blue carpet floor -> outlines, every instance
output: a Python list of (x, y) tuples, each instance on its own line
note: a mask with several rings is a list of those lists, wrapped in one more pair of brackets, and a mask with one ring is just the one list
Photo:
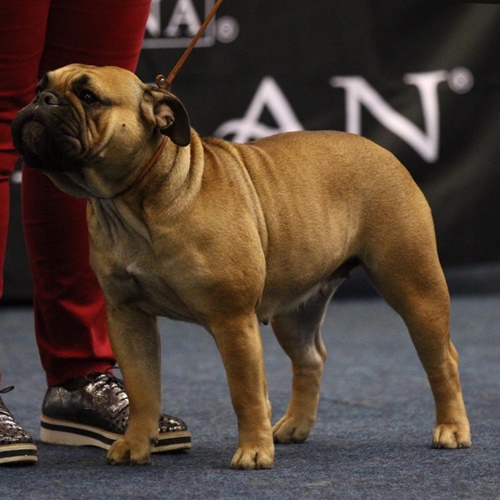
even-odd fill
[[(462, 384), (473, 432), (473, 447), (465, 450), (432, 450), (429, 445), (435, 416), (431, 392), (402, 320), (380, 299), (334, 301), (329, 309), (323, 331), (329, 357), (325, 371), (318, 421), (308, 441), (301, 445), (278, 445), (274, 469), (263, 471), (232, 471), (229, 465), (237, 440), (236, 422), (230, 402), (223, 368), (212, 338), (200, 328), (161, 319), (163, 362), (163, 409), (186, 420), (193, 435), (193, 449), (189, 452), (154, 456), (150, 467), (113, 467), (105, 465), (105, 451), (94, 448), (76, 448), (38, 444), (39, 464), (31, 467), (0, 467), (0, 499), (126, 499), (130, 498), (299, 499), (331, 498), (346, 499), (500, 499), (500, 295), (454, 297), (452, 304), (452, 337), (460, 353)], [(3, 397), (9, 408), (37, 440), (39, 432), (39, 412), (45, 389), (45, 382), (34, 340), (30, 307), (0, 307), (0, 366), (2, 370), (2, 387), (14, 384), (16, 389)], [(267, 326), (263, 331), (270, 394), (273, 405), (273, 422), (282, 414), (288, 401), (290, 381), (289, 362)]]

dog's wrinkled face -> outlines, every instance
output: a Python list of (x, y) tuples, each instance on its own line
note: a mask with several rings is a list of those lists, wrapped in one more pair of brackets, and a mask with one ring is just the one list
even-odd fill
[(177, 98), (168, 92), (145, 85), (132, 73), (116, 67), (97, 67), (73, 64), (48, 73), (38, 84), (35, 99), (19, 113), (12, 125), (13, 144), (29, 166), (43, 170), (59, 187), (73, 195), (82, 197), (111, 195), (134, 176), (135, 171), (146, 163), (155, 150), (162, 134), (168, 136), (178, 146), (188, 146), (190, 138), (189, 119), (183, 106)]

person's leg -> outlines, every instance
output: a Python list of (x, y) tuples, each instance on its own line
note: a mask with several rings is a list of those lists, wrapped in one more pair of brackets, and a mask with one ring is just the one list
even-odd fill
[[(88, 240), (85, 211), (86, 201), (72, 198), (58, 190), (47, 177), (35, 169), (23, 168), (23, 207), (25, 231), (35, 290), (35, 329), (42, 362), (50, 386), (63, 384), (71, 379), (82, 377), (92, 370), (104, 371), (115, 363), (107, 334), (104, 299), (95, 276), (90, 268), (88, 256)], [(45, 46), (38, 77), (42, 77), (46, 72), (71, 63), (102, 65), (116, 65), (134, 71), (139, 56), (151, 0), (53, 0), (49, 16)]]
[(3, 290), (3, 269), (7, 237), (7, 231), (9, 216), (9, 183), (11, 174), (18, 156), (12, 144), (10, 129), (12, 121), (16, 115), (17, 111), (24, 106), (31, 100), (35, 85), (45, 37), (45, 32), (50, 0), (41, 1), (34, 3), (28, 0), (3, 0), (0, 4), (0, 298)]
[(107, 333), (104, 298), (88, 261), (88, 239), (85, 214), (86, 200), (72, 198), (58, 190), (44, 174), (35, 169), (23, 168), (22, 194), (23, 198), (23, 218), (29, 259), (33, 277), (35, 330), (41, 360), (49, 386), (61, 385), (73, 379), (83, 377), (90, 371), (105, 371), (115, 364)]
[[(50, 0), (41, 0), (34, 2), (27, 0), (1, 0), (0, 5), (0, 298), (3, 291), (3, 268), (7, 238), (9, 214), (9, 190), (10, 176), (18, 156), (12, 144), (10, 130), (11, 124), (18, 110), (27, 104), (32, 98), (44, 42)], [(0, 397), (0, 464), (22, 463), (35, 463), (37, 459), (37, 450), (32, 438), (17, 422)], [(13, 387), (0, 389), (0, 395), (9, 392)]]

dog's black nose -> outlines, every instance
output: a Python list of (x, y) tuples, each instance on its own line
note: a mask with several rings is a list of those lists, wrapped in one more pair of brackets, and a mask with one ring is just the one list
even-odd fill
[(61, 104), (62, 100), (62, 96), (59, 94), (52, 91), (43, 91), (36, 95), (33, 103), (40, 106), (46, 105), (51, 106), (57, 106)]

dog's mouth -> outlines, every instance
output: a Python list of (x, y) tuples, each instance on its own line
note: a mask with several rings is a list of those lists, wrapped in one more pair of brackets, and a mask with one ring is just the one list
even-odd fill
[(14, 147), (23, 157), (28, 166), (47, 171), (57, 172), (78, 170), (83, 168), (87, 147), (82, 138), (81, 130), (78, 125), (79, 121), (73, 118), (67, 107), (61, 112), (61, 108), (53, 109), (40, 106), (30, 105), (19, 112), (12, 125), (12, 134)]

